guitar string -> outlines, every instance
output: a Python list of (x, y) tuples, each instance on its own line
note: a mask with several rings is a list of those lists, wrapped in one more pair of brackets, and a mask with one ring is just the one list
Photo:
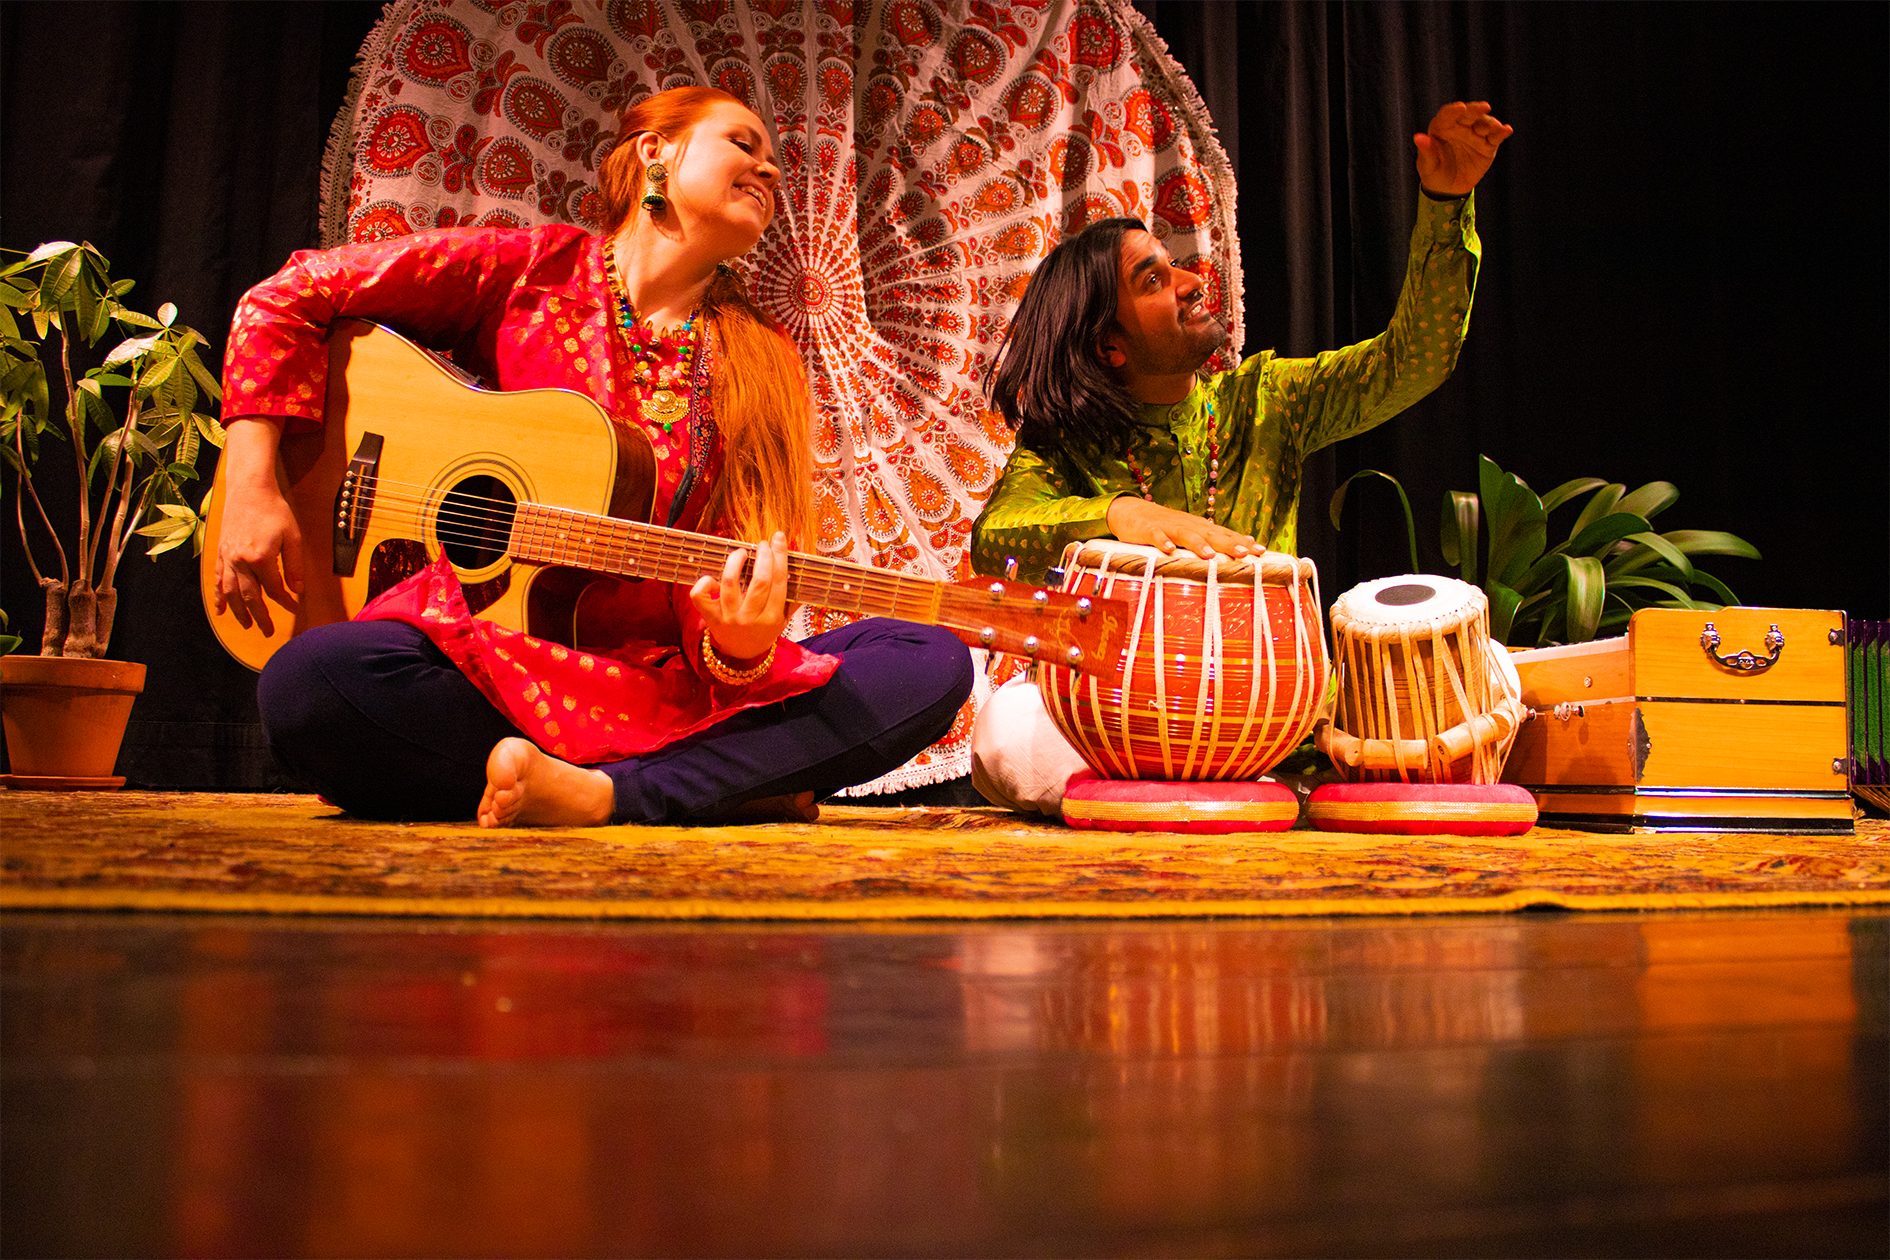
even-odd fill
[[(436, 527), (436, 536), (447, 542), (490, 545), (501, 528), (508, 537), (520, 509), (537, 508), (589, 526), (595, 535), (625, 535), (584, 543), (567, 538), (558, 545), (539, 540), (538, 547), (563, 546), (566, 561), (573, 548), (594, 555), (605, 549), (607, 559), (622, 561), (625, 547), (647, 556), (654, 550), (653, 566), (699, 574), (719, 572), (731, 550), (754, 550), (752, 543), (654, 526), (644, 523), (574, 510), (466, 494), (440, 496), (431, 486), (388, 481), (378, 478), (362, 479), (363, 492), (372, 492), (369, 511), (407, 507), (408, 513), (389, 512), (400, 522), (424, 520), (429, 503), (453, 500), (469, 506), (458, 511), (436, 510), (435, 522), (453, 522), (450, 529)], [(898, 574), (796, 551), (790, 556), (806, 572), (798, 578), (791, 571), (790, 582), (805, 587), (819, 586), (829, 601), (835, 593), (877, 596), (881, 602), (890, 600), (895, 611), (903, 603), (929, 612), (934, 579)], [(816, 598), (809, 589), (796, 598), (812, 603)], [(640, 532), (650, 535), (650, 541), (638, 542), (634, 535)], [(743, 571), (752, 574), (752, 554)], [(400, 489), (426, 492), (401, 494)], [(397, 492), (383, 495), (384, 486)]]

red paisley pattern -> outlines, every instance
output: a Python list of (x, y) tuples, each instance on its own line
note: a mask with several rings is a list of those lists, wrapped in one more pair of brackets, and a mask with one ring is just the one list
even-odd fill
[[(812, 547), (853, 561), (946, 579), (968, 574), (969, 529), (1009, 455), (1010, 434), (982, 402), (982, 381), (1035, 263), (1065, 234), (1097, 219), (1132, 214), (1211, 279), (1211, 301), (1240, 329), (1233, 195), (1225, 160), (1193, 88), (1126, 0), (499, 0), (399, 0), (365, 46), (356, 102), (341, 139), (345, 161), (324, 191), (324, 242), (380, 239), (437, 225), (568, 222), (594, 231), (601, 213), (597, 174), (623, 109), (652, 92), (690, 83), (714, 84), (749, 102), (773, 131), (783, 173), (776, 223), (741, 267), (752, 292), (800, 345), (809, 366), (817, 523)], [(962, 729), (882, 785), (903, 786), (964, 772), (968, 750)], [(830, 628), (846, 618), (817, 608), (804, 613), (798, 631)]]

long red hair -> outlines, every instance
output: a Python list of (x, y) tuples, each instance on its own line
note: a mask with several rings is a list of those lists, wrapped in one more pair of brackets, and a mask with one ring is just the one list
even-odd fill
[[(704, 297), (703, 315), (717, 352), (711, 382), (715, 415), (722, 439), (723, 471), (710, 493), (704, 519), (743, 540), (764, 539), (781, 529), (796, 545), (808, 535), (812, 512), (808, 421), (810, 408), (801, 359), (789, 339), (748, 296), (733, 271), (719, 267)], [(615, 148), (606, 156), (599, 174), (607, 235), (615, 237), (637, 211), (645, 166), (631, 140), (646, 131), (673, 143), (715, 106), (725, 102), (748, 108), (740, 99), (714, 88), (693, 86), (673, 89), (647, 97), (624, 114)]]

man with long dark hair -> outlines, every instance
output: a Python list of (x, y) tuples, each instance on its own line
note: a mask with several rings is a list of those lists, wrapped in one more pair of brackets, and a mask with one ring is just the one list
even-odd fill
[[(1422, 194), (1402, 291), (1389, 329), (1375, 338), (1303, 359), (1255, 354), (1230, 371), (1204, 376), (1200, 371), (1226, 338), (1199, 277), (1177, 266), (1160, 241), (1138, 219), (1106, 219), (1061, 242), (1040, 265), (1015, 316), (987, 390), (1019, 438), (1006, 471), (973, 529), (973, 562), (978, 571), (996, 573), (1016, 558), (1020, 576), (1038, 582), (1070, 542), (1103, 537), (1160, 548), (1240, 556), (1266, 549), (1294, 553), (1302, 465), (1310, 453), (1386, 421), (1437, 388), (1452, 372), (1467, 328), (1480, 253), (1471, 194), (1512, 129), (1491, 115), (1487, 102), (1455, 102), (1440, 109), (1425, 132), (1414, 137)], [(1064, 777), (1083, 764), (1043, 716), (1033, 688), (1006, 687), (986, 705), (974, 735), (974, 782), (997, 803), (1059, 812)]]

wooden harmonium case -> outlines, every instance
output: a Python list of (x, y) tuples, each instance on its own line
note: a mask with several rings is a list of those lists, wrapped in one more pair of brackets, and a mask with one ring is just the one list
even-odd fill
[(1530, 719), (1523, 723), (1502, 777), (1536, 795), (1541, 825), (1623, 832), (1705, 832), (1854, 833), (1854, 815), (1849, 795), (1844, 612), (1728, 606), (1715, 612), (1645, 608), (1634, 613), (1625, 636), (1579, 644), (1512, 652)]

